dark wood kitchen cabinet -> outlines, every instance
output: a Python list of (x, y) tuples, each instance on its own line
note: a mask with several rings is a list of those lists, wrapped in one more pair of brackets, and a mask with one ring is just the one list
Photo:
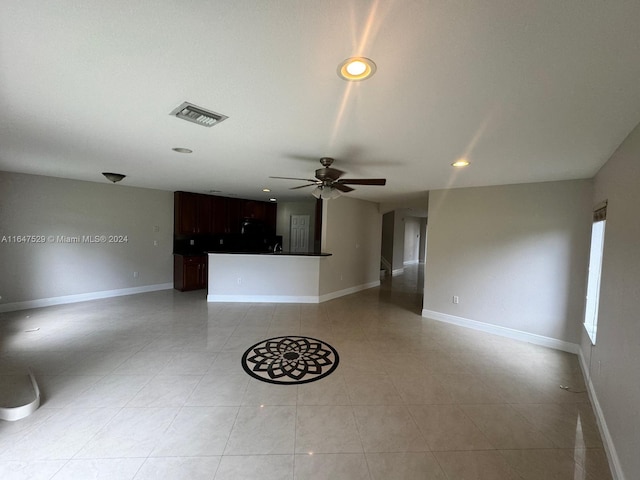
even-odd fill
[(213, 197), (209, 195), (191, 193), (187, 192), (174, 192), (174, 232), (179, 235), (206, 234), (212, 234), (212, 219)]
[(212, 200), (211, 220), (212, 230), (212, 234), (233, 234), (240, 233), (241, 219), (241, 204), (242, 200), (235, 198), (211, 196)]
[(247, 218), (264, 221), (265, 217), (266, 208), (265, 207), (266, 203), (262, 202), (250, 200), (242, 200), (242, 217)]
[(182, 236), (240, 234), (243, 220), (247, 218), (263, 222), (268, 232), (275, 233), (276, 227), (277, 204), (267, 202), (178, 191), (174, 195), (174, 234)]
[(269, 202), (256, 201), (250, 200), (242, 200), (242, 217), (261, 221), (269, 231), (275, 233), (277, 216), (277, 204)]
[(208, 258), (206, 255), (184, 255), (174, 254), (174, 288), (181, 291), (204, 289), (207, 285), (208, 275), (207, 276)]

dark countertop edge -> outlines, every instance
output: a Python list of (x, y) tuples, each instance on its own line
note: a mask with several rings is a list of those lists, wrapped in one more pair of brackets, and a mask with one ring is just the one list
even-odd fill
[(288, 252), (279, 252), (275, 253), (271, 252), (218, 252), (215, 251), (211, 252), (205, 252), (209, 254), (232, 255), (240, 255), (273, 256), (290, 256), (313, 257), (327, 257), (333, 255), (330, 253), (310, 253)]

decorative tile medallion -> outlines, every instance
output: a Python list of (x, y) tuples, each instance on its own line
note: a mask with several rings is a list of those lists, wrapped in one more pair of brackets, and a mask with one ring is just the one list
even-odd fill
[(332, 373), (338, 367), (339, 359), (337, 351), (330, 345), (320, 340), (308, 337), (296, 336), (284, 336), (264, 340), (250, 347), (244, 354), (242, 358), (242, 366), (247, 373), (258, 380), (275, 384), (301, 384), (316, 381)]

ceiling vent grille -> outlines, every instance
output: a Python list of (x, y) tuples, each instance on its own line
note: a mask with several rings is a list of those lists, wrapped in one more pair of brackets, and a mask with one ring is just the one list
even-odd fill
[(227, 116), (214, 112), (192, 104), (188, 102), (183, 102), (182, 104), (173, 110), (170, 114), (178, 118), (207, 127), (211, 127), (227, 119)]

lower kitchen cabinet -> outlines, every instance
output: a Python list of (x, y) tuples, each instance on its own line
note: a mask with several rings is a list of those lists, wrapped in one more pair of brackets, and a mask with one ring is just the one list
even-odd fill
[(203, 289), (207, 287), (207, 269), (208, 257), (205, 255), (186, 255), (174, 254), (174, 288), (181, 291)]

